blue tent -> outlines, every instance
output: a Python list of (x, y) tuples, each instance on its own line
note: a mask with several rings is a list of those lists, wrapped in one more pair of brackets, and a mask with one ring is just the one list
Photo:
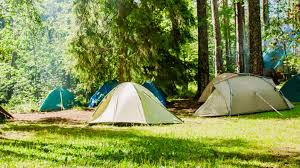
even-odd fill
[(272, 42), (272, 41), (275, 42), (277, 41), (275, 39), (271, 39), (264, 42), (264, 47), (269, 48), (263, 53), (264, 69), (267, 70), (276, 69), (282, 65), (283, 63), (284, 58), (291, 53), (293, 53), (293, 48), (297, 47), (297, 41), (299, 38), (300, 32), (293, 32), (293, 28), (287, 25), (283, 25), (282, 27), (281, 25), (282, 31), (283, 33), (288, 34), (289, 39), (288, 41), (284, 41), (278, 42), (277, 43), (273, 48), (269, 46)]
[(110, 81), (108, 81), (103, 84), (94, 94), (90, 99), (88, 107), (91, 108), (97, 106), (108, 93), (118, 85), (118, 81), (114, 80)]
[(270, 49), (263, 53), (264, 69), (268, 70), (272, 69), (276, 69), (277, 68), (281, 65), (282, 65), (283, 61), (286, 56), (286, 51), (282, 48), (284, 47), (278, 47), (274, 49)]
[(166, 99), (167, 95), (159, 88), (154, 85), (153, 83), (148, 81), (149, 82), (146, 82), (142, 85), (146, 88), (153, 93), (164, 106), (166, 106)]

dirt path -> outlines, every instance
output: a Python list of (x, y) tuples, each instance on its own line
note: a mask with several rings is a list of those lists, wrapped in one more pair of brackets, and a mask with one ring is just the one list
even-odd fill
[[(86, 123), (94, 112), (94, 110), (87, 111), (71, 110), (64, 110), (66, 111), (50, 112), (44, 112), (28, 113), (12, 114), (14, 118), (14, 121), (37, 122), (52, 123)], [(168, 110), (177, 115), (186, 116), (191, 116), (197, 109), (200, 105), (196, 101), (190, 100), (177, 100), (179, 101), (174, 101), (168, 105)]]
[(64, 110), (66, 111), (52, 112), (41, 112), (35, 113), (17, 114), (13, 114), (14, 120), (15, 121), (19, 121), (38, 122), (49, 122), (53, 123), (58, 122), (67, 122), (82, 123), (87, 122), (91, 115), (92, 115), (93, 111), (88, 111), (68, 110)]
[(185, 116), (189, 116), (193, 115), (195, 111), (199, 108), (201, 104), (194, 100), (190, 100), (192, 99), (188, 100), (178, 100), (171, 102), (168, 106), (169, 111), (177, 115)]

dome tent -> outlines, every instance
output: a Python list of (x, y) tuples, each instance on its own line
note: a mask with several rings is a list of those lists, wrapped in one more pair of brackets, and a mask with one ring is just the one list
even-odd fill
[(90, 98), (88, 107), (91, 108), (92, 108), (98, 105), (107, 94), (114, 88), (118, 85), (118, 81), (116, 80), (111, 80), (113, 81), (108, 81), (103, 84), (94, 94), (91, 98)]
[(0, 120), (11, 119), (13, 119), (13, 116), (8, 113), (5, 109), (0, 106)]
[(282, 90), (280, 90), (287, 99), (293, 102), (300, 102), (300, 74), (299, 74), (297, 75), (296, 75), (285, 83), (283, 87), (280, 89)]
[(151, 92), (142, 86), (135, 83), (127, 82), (119, 85), (108, 94), (99, 105), (92, 116), (89, 124), (104, 123), (127, 123), (150, 124), (155, 124), (182, 123), (182, 120), (181, 120), (167, 110)]
[(147, 81), (149, 82), (145, 82), (143, 85), (143, 87), (147, 88), (150, 91), (155, 95), (164, 106), (166, 106), (166, 95), (160, 90), (162, 89), (160, 89), (154, 85), (154, 83)]
[(56, 88), (49, 93), (43, 102), (39, 109), (39, 111), (43, 112), (44, 111), (58, 111), (71, 108), (74, 106), (75, 98), (74, 94), (69, 91), (69, 90), (62, 88)]
[(269, 79), (263, 77), (250, 75), (251, 74), (237, 74), (222, 80), (218, 80), (212, 83), (213, 88), (211, 93), (204, 104), (195, 112), (194, 116), (221, 116), (245, 114), (267, 111), (270, 111), (274, 109), (279, 110), (290, 109), (294, 106), (282, 95), (277, 90), (274, 83)]

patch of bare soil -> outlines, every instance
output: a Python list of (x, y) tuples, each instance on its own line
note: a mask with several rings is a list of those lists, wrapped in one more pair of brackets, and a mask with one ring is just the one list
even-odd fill
[(275, 148), (271, 149), (271, 152), (275, 155), (279, 157), (284, 157), (282, 158), (290, 157), (297, 158), (295, 159), (300, 160), (300, 148), (283, 147), (282, 147), (280, 148)]
[(35, 113), (17, 114), (13, 114), (14, 120), (15, 121), (38, 122), (47, 123), (83, 123), (87, 122), (90, 117), (93, 113), (93, 111), (88, 111), (68, 110), (64, 110), (66, 111), (50, 112), (39, 112)]
[(183, 100), (177, 100), (173, 101), (167, 105), (167, 108), (173, 113), (177, 115), (187, 116), (191, 116), (201, 105), (202, 104), (196, 101), (197, 100), (190, 99), (187, 99)]
[[(73, 124), (82, 123), (86, 123), (94, 112), (93, 110), (88, 111), (70, 110), (64, 110), (66, 111), (48, 112), (40, 112), (21, 114), (23, 113), (13, 114), (14, 119), (12, 120), (15, 121), (34, 122), (43, 123), (69, 123)], [(177, 115), (186, 116), (191, 116), (200, 106), (200, 105), (197, 101), (193, 100), (177, 100), (168, 104), (168, 109), (172, 112)]]
[(5, 132), (0, 134), (0, 139), (16, 139), (21, 140), (21, 139), (23, 140), (28, 138), (34, 135), (32, 134), (34, 133), (27, 132), (11, 131), (9, 132)]

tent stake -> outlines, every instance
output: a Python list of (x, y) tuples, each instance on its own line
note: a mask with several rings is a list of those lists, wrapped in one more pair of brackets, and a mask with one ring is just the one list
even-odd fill
[(269, 103), (258, 93), (256, 91), (256, 96), (258, 96), (262, 101), (263, 99), (263, 103), (264, 102), (269, 106), (276, 112), (280, 115), (283, 116), (283, 114), (282, 114)]

